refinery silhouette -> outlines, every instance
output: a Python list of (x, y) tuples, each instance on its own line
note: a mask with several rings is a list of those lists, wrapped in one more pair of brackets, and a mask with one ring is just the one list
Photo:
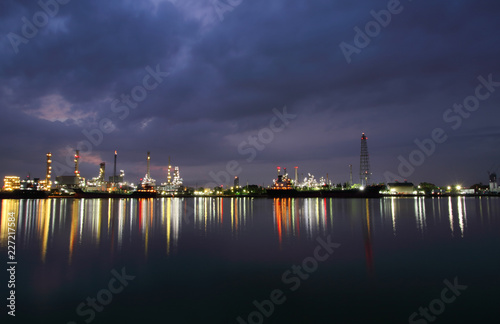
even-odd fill
[(425, 195), (430, 196), (453, 195), (498, 195), (500, 191), (497, 184), (496, 173), (488, 171), (489, 179), (489, 185), (485, 186), (481, 184), (466, 188), (460, 185), (448, 186), (442, 188), (429, 183), (423, 183), (416, 185), (410, 182), (390, 182), (383, 184), (375, 184), (371, 182), (370, 162), (367, 143), (368, 137), (362, 132), (361, 139), (359, 183), (353, 183), (353, 177), (352, 164), (349, 165), (349, 182), (334, 185), (327, 175), (318, 179), (310, 173), (301, 180), (298, 175), (298, 166), (294, 167), (294, 180), (290, 176), (285, 168), (277, 167), (277, 176), (268, 187), (253, 185), (240, 186), (239, 177), (235, 176), (232, 186), (222, 184), (218, 184), (214, 187), (199, 187), (193, 188), (184, 186), (180, 173), (179, 166), (173, 166), (169, 157), (166, 177), (166, 181), (159, 184), (151, 175), (151, 155), (148, 150), (146, 157), (146, 172), (143, 178), (137, 183), (125, 181), (125, 170), (117, 170), (118, 151), (114, 150), (114, 161), (112, 174), (106, 181), (106, 162), (100, 162), (98, 175), (90, 179), (83, 178), (80, 172), (80, 151), (76, 150), (74, 156), (74, 170), (72, 175), (57, 175), (53, 181), (52, 174), (52, 153), (46, 153), (46, 172), (44, 178), (32, 178), (29, 174), (24, 180), (17, 176), (5, 176), (4, 183), (0, 197), (23, 197), (34, 198), (57, 197), (94, 198), (119, 197), (148, 197), (175, 196), (229, 196), (304, 197), (375, 198), (389, 195), (408, 196)]

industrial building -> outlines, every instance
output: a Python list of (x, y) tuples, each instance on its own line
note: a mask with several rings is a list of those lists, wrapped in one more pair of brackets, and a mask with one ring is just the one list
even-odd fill
[[(169, 159), (167, 171), (167, 182), (165, 183), (161, 183), (161, 185), (158, 189), (163, 194), (174, 194), (179, 191), (183, 184), (183, 180), (180, 176), (179, 166), (172, 167), (171, 160), (169, 156)], [(173, 171), (173, 177), (172, 174), (172, 169)]]
[(74, 171), (74, 175), (69, 175), (57, 176), (55, 181), (56, 187), (59, 190), (75, 189), (80, 188), (85, 186), (85, 178), (81, 177), (79, 169), (79, 161), (80, 159), (79, 150), (75, 150), (74, 163), (75, 164)]
[(156, 180), (152, 178), (151, 179), (150, 168), (150, 162), (151, 158), (149, 150), (147, 153), (147, 164), (146, 173), (144, 177), (141, 182), (141, 190), (152, 191), (154, 191), (156, 186)]
[(3, 190), (6, 191), (10, 191), (19, 190), (20, 188), (21, 183), (20, 181), (20, 177), (16, 176), (5, 176), (4, 179), (4, 183)]
[(40, 183), (40, 179), (38, 178), (33, 178), (33, 179), (29, 176), (25, 179), (21, 180), (20, 185), (20, 190), (29, 191), (37, 191), (42, 190)]
[(102, 192), (107, 190), (108, 184), (109, 183), (105, 181), (105, 162), (101, 162), (100, 164), (99, 173), (97, 177), (92, 178), (92, 179), (87, 181), (86, 188), (87, 191), (98, 191)]
[(65, 175), (67, 176), (57, 176), (55, 182), (57, 190), (58, 189), (75, 189), (80, 187), (80, 180), (78, 177), (74, 176), (69, 176)]
[(400, 183), (401, 182), (389, 183), (387, 184), (387, 188), (390, 193), (394, 195), (409, 195), (414, 194), (415, 188), (414, 184), (410, 182), (406, 182)]
[(496, 173), (489, 173), (489, 191), (492, 193), (500, 193), (500, 189), (499, 189), (497, 181), (497, 177)]

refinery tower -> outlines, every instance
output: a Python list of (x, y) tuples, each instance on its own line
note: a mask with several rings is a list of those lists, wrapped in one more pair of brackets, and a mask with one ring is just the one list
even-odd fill
[(367, 138), (365, 134), (366, 133), (362, 133), (361, 142), (360, 164), (360, 181), (362, 186), (366, 186), (370, 184), (370, 167), (368, 150), (367, 145)]

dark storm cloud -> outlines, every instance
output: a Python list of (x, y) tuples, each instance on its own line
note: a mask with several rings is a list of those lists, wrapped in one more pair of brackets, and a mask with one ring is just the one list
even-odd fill
[[(19, 54), (14, 52), (7, 36), (11, 32), (21, 35), (22, 16), (29, 18), (41, 8), (33, 1), (5, 1), (0, 6), (0, 55), (0, 108), (3, 114), (0, 131), (4, 140), (1, 147), (25, 162), (17, 167), (13, 157), (3, 156), (1, 163), (3, 173), (24, 173), (27, 168), (41, 170), (44, 152), (53, 150), (64, 162), (64, 151), (87, 139), (82, 132), (98, 129), (100, 120), (108, 117), (116, 128), (93, 147), (82, 167), (85, 177), (94, 176), (99, 158), (111, 163), (113, 150), (118, 148), (131, 181), (142, 176), (145, 152), (151, 150), (158, 180), (164, 178), (161, 169), (171, 156), (189, 174), (182, 174), (189, 183), (209, 181), (208, 172), (223, 170), (227, 161), (235, 159), (243, 166), (242, 176), (256, 183), (270, 182), (276, 163), (299, 163), (299, 167), (347, 181), (345, 164), (358, 164), (360, 132), (367, 132), (374, 177), (383, 182), (383, 172), (398, 170), (398, 155), (407, 156), (415, 147), (414, 140), (428, 137), (436, 126), (445, 129), (449, 138), (414, 173), (415, 181), (434, 179), (438, 182), (455, 181), (437, 168), (453, 162), (459, 176), (469, 182), (476, 182), (491, 159), (499, 159), (498, 153), (492, 153), (491, 145), (498, 145), (498, 134), (493, 132), (490, 137), (472, 136), (497, 127), (500, 88), (456, 131), (443, 120), (443, 112), (473, 93), (479, 76), (493, 74), (494, 80), (500, 80), (498, 57), (500, 46), (495, 36), (499, 26), (500, 3), (492, 1), (401, 1), (402, 9), (359, 54), (352, 54), (352, 62), (348, 64), (339, 46), (342, 41), (353, 45), (356, 25), (362, 29), (373, 18), (370, 12), (385, 9), (390, 1), (244, 1), (231, 11), (224, 12), (222, 22), (209, 1), (72, 1), (59, 8), (59, 13), (26, 44), (19, 44)], [(250, 165), (238, 151), (239, 144), (269, 125), (273, 108), (281, 109), (285, 106), (298, 117), (263, 150)], [(171, 73), (126, 115), (111, 111), (111, 103), (141, 84), (149, 66)], [(470, 163), (450, 160), (467, 147), (475, 147), (475, 154), (488, 159), (473, 172)], [(36, 160), (28, 159), (29, 150), (42, 157)], [(254, 171), (257, 164), (266, 170)]]

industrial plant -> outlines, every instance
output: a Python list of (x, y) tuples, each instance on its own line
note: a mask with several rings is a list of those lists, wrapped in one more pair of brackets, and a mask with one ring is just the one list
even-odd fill
[(144, 196), (144, 192), (153, 195), (176, 195), (181, 191), (183, 182), (178, 166), (172, 167), (169, 157), (169, 162), (166, 177), (167, 181), (158, 186), (156, 184), (156, 180), (151, 177), (150, 168), (151, 154), (147, 151), (146, 168), (146, 173), (138, 185), (131, 183), (125, 182), (125, 171), (120, 169), (117, 173), (117, 166), (118, 152), (114, 151), (114, 159), (113, 172), (106, 181), (106, 163), (102, 161), (99, 165), (99, 170), (97, 176), (90, 179), (86, 179), (80, 175), (80, 153), (77, 149), (73, 157), (74, 165), (74, 169), (73, 174), (57, 176), (52, 182), (52, 155), (50, 152), (46, 154), (46, 173), (44, 179), (36, 178), (31, 178), (30, 174), (24, 180), (17, 176), (5, 176), (4, 181), (3, 192), (10, 192), (23, 193), (33, 197), (42, 196), (45, 192), (45, 196), (52, 195), (83, 197), (101, 197), (104, 195), (121, 195), (138, 194)]
[(302, 197), (364, 197), (428, 195), (438, 195), (459, 194), (463, 195), (484, 194), (500, 195), (500, 189), (497, 183), (497, 176), (495, 172), (488, 172), (489, 180), (489, 186), (478, 185), (474, 188), (465, 188), (459, 185), (449, 186), (442, 188), (430, 184), (416, 185), (408, 181), (383, 184), (375, 184), (371, 182), (370, 162), (367, 143), (368, 137), (362, 132), (361, 139), (359, 178), (358, 184), (353, 182), (353, 165), (349, 163), (349, 182), (333, 184), (328, 174), (317, 178), (309, 172), (306, 176), (299, 177), (299, 166), (294, 166), (294, 179), (289, 175), (286, 168), (277, 167), (277, 177), (272, 181), (272, 185), (266, 188), (254, 185), (241, 188), (239, 176), (234, 176), (234, 185), (226, 190), (221, 186), (214, 188), (184, 188), (178, 165), (173, 167), (169, 156), (165, 177), (166, 181), (157, 184), (157, 180), (151, 177), (151, 152), (146, 152), (146, 167), (144, 175), (137, 184), (126, 182), (125, 177), (125, 171), (117, 168), (118, 152), (114, 150), (114, 160), (112, 172), (106, 180), (106, 162), (101, 162), (96, 176), (86, 180), (80, 173), (80, 153), (77, 149), (73, 157), (74, 171), (69, 175), (59, 175), (53, 181), (52, 172), (52, 155), (49, 151), (46, 156), (45, 178), (33, 178), (29, 175), (23, 179), (18, 176), (4, 176), (3, 196), (7, 193), (16, 193), (28, 197), (66, 197), (70, 196), (83, 198), (122, 197), (148, 197), (171, 196), (212, 195), (242, 195)]

